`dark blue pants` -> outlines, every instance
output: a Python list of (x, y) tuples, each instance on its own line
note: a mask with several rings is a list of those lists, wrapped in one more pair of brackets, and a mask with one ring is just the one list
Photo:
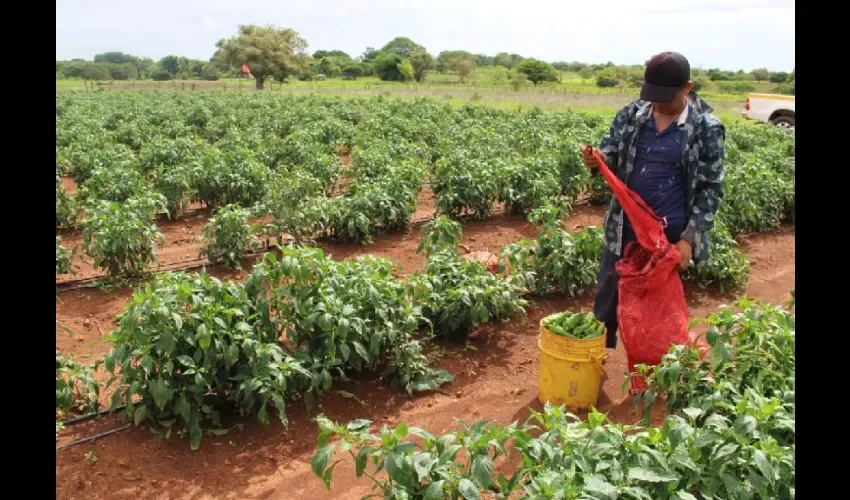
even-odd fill
[[(597, 319), (605, 324), (607, 332), (606, 343), (607, 348), (616, 348), (617, 342), (617, 332), (618, 324), (617, 320), (618, 288), (619, 276), (615, 270), (615, 263), (621, 258), (609, 250), (606, 243), (603, 253), (597, 283), (597, 287), (594, 305), (594, 314)], [(668, 240), (672, 243), (678, 242), (685, 227), (685, 222), (669, 224), (665, 231)], [(636, 241), (636, 237), (631, 227), (626, 219), (623, 229), (623, 239), (621, 250), (625, 249), (627, 242)]]

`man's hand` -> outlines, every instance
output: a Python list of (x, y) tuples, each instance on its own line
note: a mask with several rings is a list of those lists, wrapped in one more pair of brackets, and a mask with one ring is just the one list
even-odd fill
[(582, 156), (582, 160), (585, 166), (590, 169), (595, 169), (599, 167), (599, 161), (593, 154), (593, 147), (586, 145), (580, 146)]
[(684, 239), (682, 239), (676, 243), (676, 246), (679, 250), (681, 254), (680, 270), (685, 270), (688, 266), (692, 258), (693, 254), (692, 248), (689, 242)]

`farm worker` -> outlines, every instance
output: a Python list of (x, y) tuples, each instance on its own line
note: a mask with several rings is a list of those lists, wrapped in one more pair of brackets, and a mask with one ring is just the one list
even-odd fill
[[(682, 256), (680, 267), (683, 271), (692, 260), (698, 265), (704, 265), (709, 259), (709, 236), (723, 192), (725, 127), (712, 113), (712, 108), (693, 91), (689, 63), (685, 57), (675, 52), (664, 52), (655, 56), (648, 62), (640, 97), (619, 111), (613, 120), (608, 134), (602, 138), (599, 149), (613, 173), (622, 180), (649, 205), (658, 216), (666, 219), (665, 232), (668, 240), (677, 246)], [(618, 201), (614, 198), (611, 202), (604, 221), (605, 246), (598, 277), (594, 308), (596, 318), (605, 323), (607, 331), (606, 347), (613, 350), (617, 343), (618, 276), (614, 267), (627, 243), (637, 239)], [(582, 146), (582, 160), (594, 175), (598, 175), (597, 164), (590, 147)]]

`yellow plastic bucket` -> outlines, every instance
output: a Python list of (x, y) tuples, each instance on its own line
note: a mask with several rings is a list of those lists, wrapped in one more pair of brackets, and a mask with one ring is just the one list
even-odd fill
[(552, 333), (543, 326), (544, 318), (541, 322), (539, 341), (540, 356), (539, 371), (539, 400), (543, 403), (549, 402), (557, 406), (563, 405), (574, 411), (588, 409), (597, 404), (604, 372), (602, 364), (607, 355), (605, 347), (605, 335), (595, 339), (572, 339)]

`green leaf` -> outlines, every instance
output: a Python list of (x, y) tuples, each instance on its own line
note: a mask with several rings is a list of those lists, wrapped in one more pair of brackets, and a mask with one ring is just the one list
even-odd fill
[(721, 435), (715, 432), (707, 432), (696, 437), (694, 441), (694, 446), (698, 448), (704, 448), (712, 445), (721, 439)]
[(417, 480), (421, 482), (430, 475), (431, 468), (434, 463), (434, 458), (429, 452), (420, 452), (413, 456), (413, 467), (417, 474)]
[(680, 491), (675, 494), (674, 499), (674, 500), (678, 499), (679, 500), (699, 500), (693, 495), (685, 491)]
[(190, 357), (185, 355), (181, 355), (176, 358), (179, 363), (186, 367), (195, 367), (195, 363), (193, 359)]
[(394, 431), (394, 435), (399, 439), (404, 438), (408, 433), (408, 427), (406, 423), (403, 422), (398, 425)]
[(172, 312), (171, 314), (176, 326), (178, 330), (182, 328), (183, 324), (183, 320), (181, 316), (177, 313), (176, 312)]
[(472, 477), (484, 488), (488, 488), (492, 483), (492, 478), (494, 466), (492, 459), (488, 456), (484, 455), (478, 455), (473, 458), (471, 472)]
[(160, 379), (156, 379), (149, 382), (149, 386), (148, 387), (154, 399), (154, 403), (159, 410), (163, 411), (166, 405), (167, 405), (171, 398), (172, 391), (168, 389), (167, 381)]
[(351, 343), (354, 347), (356, 353), (363, 359), (367, 361), (372, 360), (368, 352), (364, 346), (358, 341), (355, 341)]
[(725, 342), (720, 341), (713, 345), (710, 349), (710, 354), (712, 365), (715, 368), (729, 360), (729, 354)]
[(735, 421), (734, 428), (736, 434), (743, 436), (749, 436), (755, 430), (757, 426), (757, 422), (755, 418), (751, 415), (742, 415)]
[(423, 500), (443, 500), (444, 496), (443, 491), (445, 483), (445, 480), (440, 480), (434, 482), (429, 485), (424, 494)]
[(361, 419), (357, 419), (349, 422), (346, 427), (347, 430), (353, 432), (358, 432), (368, 430), (371, 423), (371, 420)]
[(188, 422), (191, 416), (191, 408), (185, 397), (185, 395), (181, 395), (175, 403), (175, 409), (178, 414), (184, 418), (184, 422)]
[(426, 440), (433, 440), (435, 439), (434, 435), (427, 431), (419, 427), (411, 427), (407, 430), (409, 434), (420, 437)]
[(363, 447), (358, 453), (355, 458), (355, 469), (356, 477), (361, 478), (366, 468), (371, 448), (367, 447)]
[(464, 499), (469, 500), (480, 500), (480, 494), (479, 490), (473, 482), (466, 478), (461, 478), (458, 484), (458, 491)]
[(330, 488), (330, 486), (332, 479), (334, 469), (340, 461), (338, 461), (326, 469), (322, 476), (322, 480), (326, 487), (326, 488)]
[(584, 492), (595, 493), (609, 499), (616, 500), (618, 492), (617, 488), (613, 485), (605, 480), (602, 476), (594, 475), (588, 475), (584, 477)]
[(316, 452), (311, 461), (311, 467), (313, 472), (317, 477), (322, 478), (328, 463), (333, 454), (336, 445), (332, 443), (321, 448)]
[(202, 437), (202, 430), (200, 425), (198, 413), (196, 410), (192, 410), (190, 418), (188, 425), (191, 447), (193, 451), (199, 449), (200, 444)]
[(135, 406), (135, 410), (133, 415), (134, 419), (134, 425), (138, 426), (141, 422), (145, 420), (147, 407), (144, 405)]
[(754, 461), (759, 470), (764, 478), (771, 483), (773, 483), (775, 475), (774, 470), (768, 459), (768, 458), (764, 452), (760, 450), (756, 450), (753, 455)]
[(404, 483), (404, 477), (402, 476), (403, 464), (403, 459), (397, 452), (390, 452), (386, 454), (385, 461), (385, 465), (389, 478), (394, 481), (400, 483)]
[(234, 343), (229, 346), (226, 352), (225, 359), (226, 365), (229, 369), (231, 367), (239, 360), (240, 350), (238, 345)]
[(633, 480), (656, 483), (663, 482), (678, 481), (679, 477), (678, 475), (656, 468), (651, 468), (637, 467), (629, 470), (628, 476), (629, 480)]
[(145, 355), (142, 359), (140, 363), (140, 364), (147, 374), (151, 373), (153, 367), (154, 361), (152, 357), (148, 355)]
[(688, 407), (690, 408), (686, 408), (682, 411), (692, 419), (696, 420), (701, 414), (702, 416), (703, 410), (699, 408)]

